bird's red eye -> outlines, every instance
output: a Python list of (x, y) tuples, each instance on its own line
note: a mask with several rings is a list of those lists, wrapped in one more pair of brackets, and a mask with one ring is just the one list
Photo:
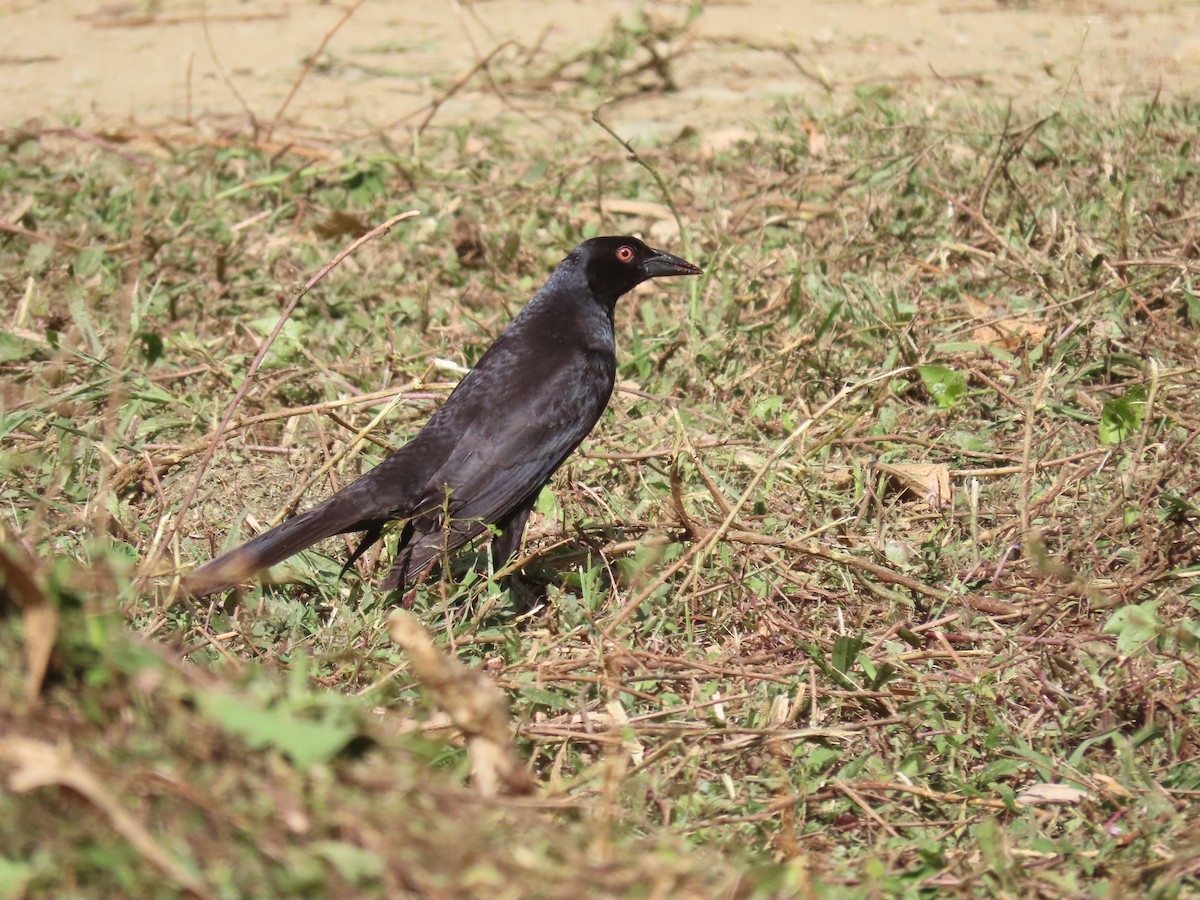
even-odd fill
[(623, 245), (616, 252), (617, 259), (622, 262), (628, 262), (632, 260), (635, 254), (633, 248), (627, 245)]

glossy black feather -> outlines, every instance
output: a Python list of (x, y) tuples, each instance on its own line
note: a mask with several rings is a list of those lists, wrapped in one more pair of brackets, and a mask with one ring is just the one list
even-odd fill
[(348, 564), (378, 539), (387, 522), (405, 520), (400, 547), (383, 587), (401, 587), (424, 575), (436, 560), (495, 526), (500, 531), (491, 548), (498, 568), (518, 550), (526, 521), (541, 487), (594, 427), (610, 399), (616, 371), (613, 316), (616, 300), (638, 284), (653, 277), (698, 274), (699, 268), (630, 237), (604, 237), (583, 242), (570, 253), (411, 442), (329, 499), (191, 572), (183, 586), (196, 596), (223, 590), (325, 538), (341, 533), (366, 532)]

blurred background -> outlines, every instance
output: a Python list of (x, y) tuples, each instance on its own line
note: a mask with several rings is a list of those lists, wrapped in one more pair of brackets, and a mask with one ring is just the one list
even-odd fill
[(157, 125), (168, 121), (269, 120), (277, 113), (306, 64), (313, 68), (286, 110), (292, 123), (317, 131), (386, 129), (419, 122), (436, 100), (438, 124), (460, 124), (492, 116), (534, 117), (538, 127), (573, 127), (586, 112), (578, 96), (559, 100), (579, 78), (595, 87), (597, 100), (619, 99), (619, 119), (651, 129), (664, 122), (710, 128), (756, 122), (781, 99), (813, 100), (852, 91), (861, 84), (889, 85), (930, 102), (984, 87), (990, 95), (1034, 102), (1063, 91), (1112, 102), (1159, 91), (1190, 93), (1200, 86), (1200, 4), (1165, 0), (1032, 2), (901, 0), (710, 0), (706, 2), (592, 2), (588, 0), (408, 0), (402, 3), (323, 3), (307, 0), (115, 3), (96, 0), (0, 2), (0, 125), (14, 125), (32, 117), (75, 117), (86, 123)]

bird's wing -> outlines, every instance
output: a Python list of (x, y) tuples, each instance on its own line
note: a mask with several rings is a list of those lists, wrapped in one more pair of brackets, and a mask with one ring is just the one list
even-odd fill
[(580, 351), (566, 363), (538, 373), (537, 382), (526, 382), (509, 389), (515, 396), (497, 398), (508, 413), (500, 413), (500, 405), (488, 415), (474, 415), (444, 463), (429, 479), (421, 505), (426, 509), (446, 504), (453, 518), (494, 523), (541, 486), (592, 429), (608, 403), (613, 383), (614, 365), (610, 356)]

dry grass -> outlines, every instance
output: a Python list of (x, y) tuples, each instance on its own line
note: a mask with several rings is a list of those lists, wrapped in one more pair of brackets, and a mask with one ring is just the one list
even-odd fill
[[(27, 701), (22, 650), (39, 632), (12, 616), (1, 633), (0, 757), (13, 790), (0, 794), (0, 889), (37, 895), (178, 893), (474, 896), (1182, 896), (1197, 889), (1198, 711), (1200, 416), (1196, 110), (1184, 104), (1102, 114), (1070, 106), (1045, 117), (976, 109), (928, 119), (866, 91), (852, 110), (787, 113), (756, 137), (713, 154), (688, 138), (642, 154), (669, 197), (610, 140), (550, 151), (496, 133), (465, 157), (454, 132), (426, 131), (419, 157), (366, 141), (318, 158), (213, 142), (117, 153), (63, 134), (10, 134), (0, 174), (2, 280), (0, 493), (12, 567), (35, 586), (9, 595), (30, 609), (42, 595), (62, 616), (43, 691)], [(537, 615), (514, 621), (506, 595), (470, 565), (420, 591), (416, 607), (450, 653), (490, 674), (510, 699), (519, 749), (539, 787), (529, 799), (482, 800), (464, 786), (469, 755), (390, 642), (375, 558), (339, 581), (342, 544), (301, 558), (286, 583), (201, 607), (175, 603), (173, 573), (209, 557), (229, 539), (342, 485), (410, 436), (570, 245), (595, 232), (638, 232), (707, 268), (695, 285), (652, 285), (619, 308), (620, 391), (595, 433), (544, 493), (527, 547), (527, 569), (543, 573), (549, 600)], [(249, 384), (245, 375), (292, 288), (365, 228), (411, 206), (424, 214), (361, 248), (297, 307)]]

